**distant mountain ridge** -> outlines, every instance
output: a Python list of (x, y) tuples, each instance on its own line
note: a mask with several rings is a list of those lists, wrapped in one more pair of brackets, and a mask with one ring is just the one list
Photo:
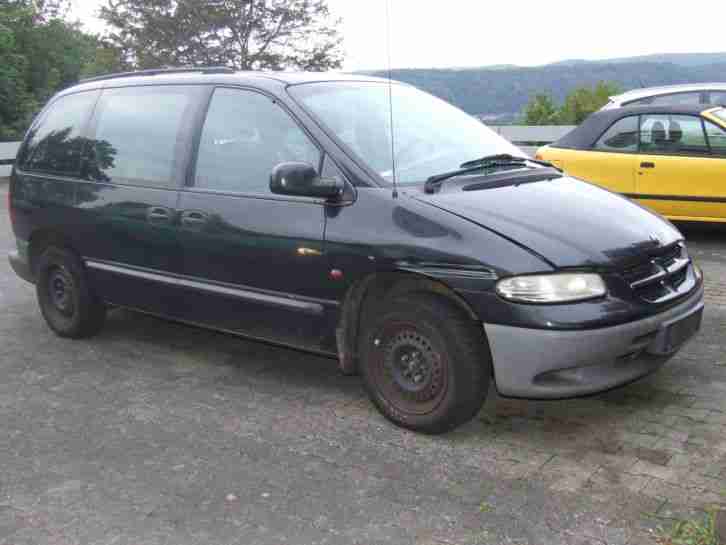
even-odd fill
[[(531, 96), (538, 93), (549, 93), (560, 103), (569, 92), (578, 87), (595, 85), (600, 81), (616, 82), (624, 91), (629, 89), (674, 84), (726, 81), (726, 53), (694, 53), (690, 54), (658, 54), (637, 57), (590, 61), (582, 60), (568, 60), (542, 66), (531, 67), (505, 66), (445, 69), (394, 69), (391, 74), (394, 79), (409, 83), (451, 102), (470, 113), (495, 122), (511, 122), (519, 117)], [(365, 71), (366, 74), (388, 77), (388, 72), (383, 70)]]
[(671, 63), (683, 66), (700, 66), (710, 64), (719, 64), (726, 63), (726, 52), (718, 52), (714, 53), (666, 53), (645, 55), (630, 57), (615, 58), (600, 60), (591, 60), (575, 59), (560, 61), (552, 64), (555, 65), (563, 65), (594, 63), (618, 63), (641, 62)]

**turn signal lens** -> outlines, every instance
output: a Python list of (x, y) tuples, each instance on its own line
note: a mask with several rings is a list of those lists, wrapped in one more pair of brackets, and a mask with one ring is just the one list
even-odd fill
[(578, 301), (600, 297), (606, 294), (606, 287), (601, 277), (597, 274), (583, 273), (562, 273), (558, 274), (521, 276), (502, 279), (497, 283), (496, 288), (498, 294), (508, 300), (527, 303), (557, 303)]

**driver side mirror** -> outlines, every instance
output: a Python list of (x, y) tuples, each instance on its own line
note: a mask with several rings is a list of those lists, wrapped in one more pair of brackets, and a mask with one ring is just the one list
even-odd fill
[(275, 194), (320, 198), (336, 200), (342, 196), (344, 189), (343, 182), (333, 178), (323, 178), (319, 176), (316, 170), (311, 164), (303, 162), (286, 162), (279, 164), (273, 168), (270, 178), (270, 191)]

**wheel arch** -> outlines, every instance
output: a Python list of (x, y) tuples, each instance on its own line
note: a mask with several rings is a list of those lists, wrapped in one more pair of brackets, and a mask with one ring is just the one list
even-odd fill
[(36, 266), (38, 258), (46, 248), (53, 245), (61, 247), (76, 254), (80, 258), (77, 251), (73, 247), (70, 239), (57, 230), (50, 228), (45, 228), (34, 231), (31, 235), (28, 242), (28, 259), (31, 273), (36, 277)]
[(357, 374), (359, 354), (357, 346), (363, 320), (366, 313), (370, 312), (375, 308), (375, 304), (382, 299), (413, 292), (421, 292), (434, 294), (440, 296), (473, 320), (478, 320), (477, 315), (469, 304), (449, 286), (437, 279), (413, 272), (404, 271), (375, 272), (359, 280), (349, 288), (342, 305), (336, 333), (340, 369), (345, 374)]

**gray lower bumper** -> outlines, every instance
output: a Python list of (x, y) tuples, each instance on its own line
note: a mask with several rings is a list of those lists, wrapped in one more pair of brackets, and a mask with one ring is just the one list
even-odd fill
[(502, 396), (538, 399), (551, 399), (581, 396), (607, 390), (631, 382), (656, 370), (679, 350), (665, 351), (663, 341), (666, 326), (701, 311), (703, 307), (703, 290), (702, 286), (682, 303), (660, 314), (644, 319), (616, 326), (593, 330), (571, 331), (556, 331), (529, 329), (484, 323), (492, 355), (496, 385)]
[(8, 260), (15, 273), (23, 279), (31, 283), (34, 283), (34, 278), (32, 274), (31, 269), (27, 261), (23, 260), (18, 251), (11, 251), (8, 256)]

